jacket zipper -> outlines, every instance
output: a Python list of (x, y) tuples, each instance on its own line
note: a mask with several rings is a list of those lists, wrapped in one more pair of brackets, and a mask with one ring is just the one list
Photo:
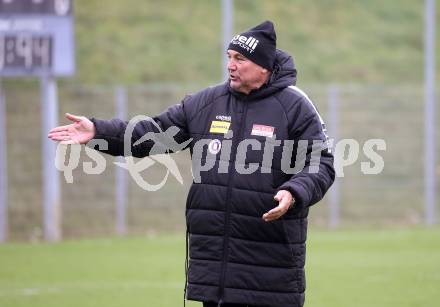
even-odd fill
[(228, 187), (226, 197), (226, 202), (225, 225), (225, 236), (223, 244), (223, 256), (221, 268), (220, 285), (220, 290), (219, 301), (217, 306), (219, 307), (223, 304), (224, 286), (226, 270), (226, 262), (228, 257), (229, 251), (228, 246), (230, 233), (230, 221), (231, 207), (229, 204), (231, 194), (233, 179), (233, 173), (232, 171), (235, 164), (236, 156), (237, 149), (239, 140), (241, 140), (243, 136), (246, 117), (248, 107), (246, 102), (243, 102), (244, 106), (240, 124), (236, 127), (239, 134), (235, 140), (233, 141), (231, 154), (233, 158), (230, 162), (231, 163), (228, 168), (229, 173), (228, 176)]

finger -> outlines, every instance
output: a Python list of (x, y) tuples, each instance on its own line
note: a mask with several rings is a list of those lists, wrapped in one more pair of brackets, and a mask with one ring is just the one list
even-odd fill
[(290, 205), (287, 199), (288, 198), (282, 198), (284, 199), (280, 202), (278, 206), (272, 209), (263, 215), (263, 219), (267, 219), (271, 220), (276, 219), (280, 217), (286, 213)]
[(67, 136), (54, 136), (50, 137), (51, 140), (58, 141), (62, 141), (71, 140), (71, 138)]
[(68, 131), (68, 130), (71, 125), (65, 125), (63, 126), (59, 126), (54, 128), (49, 131), (49, 133), (58, 132), (64, 131)]
[(72, 136), (73, 135), (67, 132), (54, 132), (56, 133), (52, 133), (48, 134), (48, 137), (51, 138), (62, 138), (66, 137), (71, 138)]
[(283, 215), (279, 214), (273, 214), (271, 215), (263, 215), (263, 219), (265, 222), (269, 222), (277, 219), (281, 217)]
[(68, 113), (65, 114), (65, 115), (67, 119), (68, 119), (74, 122), (80, 122), (82, 120), (80, 116), (78, 116)]
[(71, 136), (69, 135), (71, 134), (66, 131), (61, 131), (57, 132), (54, 132), (50, 133), (47, 135), (49, 138), (58, 137)]
[(61, 131), (50, 132), (49, 131), (48, 136), (51, 135), (56, 135), (60, 136), (62, 135), (67, 136), (73, 134), (71, 133), (67, 130), (63, 130)]
[(279, 190), (275, 196), (274, 195), (274, 200), (279, 202), (281, 200), (282, 196), (281, 190), (280, 192)]
[(48, 137), (49, 138), (53, 140), (57, 140), (61, 137), (60, 136), (52, 134), (49, 134)]
[(280, 207), (278, 206), (274, 208), (267, 212), (269, 215), (275, 215), (281, 212), (282, 211)]
[(277, 207), (273, 209), (264, 214), (263, 217), (264, 220), (267, 221), (273, 220), (279, 218), (281, 215), (282, 217), (282, 212), (281, 208)]
[(279, 191), (274, 198), (275, 199), (278, 201), (278, 205), (284, 206), (288, 206), (289, 207), (292, 200), (290, 193), (285, 191)]
[(280, 201), (279, 202), (279, 206), (284, 207), (288, 206), (287, 207), (287, 209), (290, 205), (290, 202), (289, 197), (284, 197), (286, 196), (282, 197)]

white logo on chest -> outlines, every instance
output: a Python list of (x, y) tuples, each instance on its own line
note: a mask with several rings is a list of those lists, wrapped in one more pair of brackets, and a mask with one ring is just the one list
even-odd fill
[(221, 149), (221, 141), (217, 139), (213, 139), (210, 143), (209, 142), (208, 149), (211, 154), (216, 155)]

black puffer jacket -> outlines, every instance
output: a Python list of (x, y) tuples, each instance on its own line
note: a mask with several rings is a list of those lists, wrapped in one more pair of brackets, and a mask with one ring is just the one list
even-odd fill
[[(233, 91), (227, 83), (208, 88), (185, 98), (182, 103), (171, 107), (153, 119), (164, 131), (171, 126), (176, 126), (180, 129), (175, 138), (179, 143), (194, 138), (189, 145), (193, 159), (201, 158), (203, 164), (214, 161), (212, 168), (200, 173), (200, 179), (191, 186), (187, 199), (186, 214), (189, 237), (189, 262), (187, 288), (187, 298), (191, 300), (277, 306), (302, 306), (304, 302), (305, 280), (304, 271), (308, 208), (321, 199), (334, 180), (333, 158), (329, 150), (323, 148), (319, 162), (309, 163), (313, 140), (326, 141), (325, 127), (314, 106), (305, 94), (295, 87), (296, 73), (291, 56), (277, 49), (276, 67), (269, 82), (259, 89), (245, 95)], [(271, 140), (261, 135), (263, 130), (267, 133), (276, 135), (277, 140), (309, 141), (309, 152), (304, 168), (297, 174), (286, 174), (282, 165), (283, 142), (280, 146), (267, 146), (268, 153), (273, 147), (273, 157), (271, 165), (262, 165), (265, 147)], [(114, 155), (123, 155), (123, 136), (127, 123), (116, 119), (108, 121), (92, 119), (96, 126), (96, 138), (108, 140), (109, 146), (107, 152)], [(279, 189), (289, 190), (295, 197), (295, 205), (281, 219), (265, 223), (261, 216), (276, 205), (272, 199)], [(158, 131), (151, 122), (145, 121), (137, 124), (132, 136), (132, 144), (147, 132)], [(153, 143), (148, 141), (132, 148), (133, 155), (140, 157), (148, 155)], [(233, 132), (233, 138), (225, 139), (225, 134), (212, 128), (215, 121), (228, 125)], [(198, 153), (196, 142), (202, 139), (218, 140), (214, 150), (203, 146), (203, 153)], [(240, 144), (244, 139), (260, 141), (261, 146)], [(237, 157), (239, 147), (247, 149), (245, 156)], [(251, 167), (258, 168), (251, 174), (242, 174)], [(296, 146), (292, 151), (292, 162), (296, 155)], [(223, 143), (221, 150), (217, 153), (219, 141)]]

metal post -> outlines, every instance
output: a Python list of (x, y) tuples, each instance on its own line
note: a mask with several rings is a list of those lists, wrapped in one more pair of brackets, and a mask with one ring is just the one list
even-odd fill
[[(115, 219), (116, 227), (116, 233), (121, 236), (126, 235), (126, 215), (127, 193), (128, 188), (127, 173), (123, 168), (117, 167), (115, 176), (116, 192), (116, 215)], [(121, 86), (117, 86), (115, 90), (116, 116), (121, 119), (127, 119), (127, 95), (126, 88)], [(122, 157), (118, 157), (119, 161), (122, 162), (124, 158)]]
[(58, 125), (58, 114), (57, 91), (56, 81), (53, 77), (47, 76), (42, 76), (40, 80), (41, 92), (41, 108), (42, 130), (42, 154), (43, 176), (43, 198), (44, 220), (44, 239), (50, 241), (57, 241), (61, 239), (61, 221), (60, 198), (60, 188), (59, 173), (55, 167), (55, 162), (56, 144), (47, 138), (47, 134), (50, 129)]
[(223, 70), (223, 77), (225, 81), (228, 78), (227, 59), (225, 55), (229, 43), (232, 38), (233, 24), (233, 0), (222, 0), (222, 23), (223, 41), (221, 53), (222, 58)]
[(437, 220), (436, 211), (436, 165), (437, 160), (436, 153), (436, 113), (435, 90), (435, 16), (436, 12), (435, 5), (435, 0), (425, 0), (425, 128), (425, 189), (424, 193), (425, 199), (425, 220), (426, 224), (431, 225), (435, 224)]
[(4, 96), (1, 80), (0, 81), (0, 242), (4, 242), (7, 238), (8, 220), (8, 213), (7, 178), (7, 161), (6, 138), (6, 109), (5, 94)]
[[(330, 137), (333, 138), (333, 147), (334, 149), (339, 138), (339, 100), (339, 89), (335, 86), (330, 86), (328, 90), (328, 128)], [(333, 185), (329, 192), (329, 223), (330, 227), (334, 228), (339, 225), (340, 221), (340, 183), (338, 178), (336, 177)]]

